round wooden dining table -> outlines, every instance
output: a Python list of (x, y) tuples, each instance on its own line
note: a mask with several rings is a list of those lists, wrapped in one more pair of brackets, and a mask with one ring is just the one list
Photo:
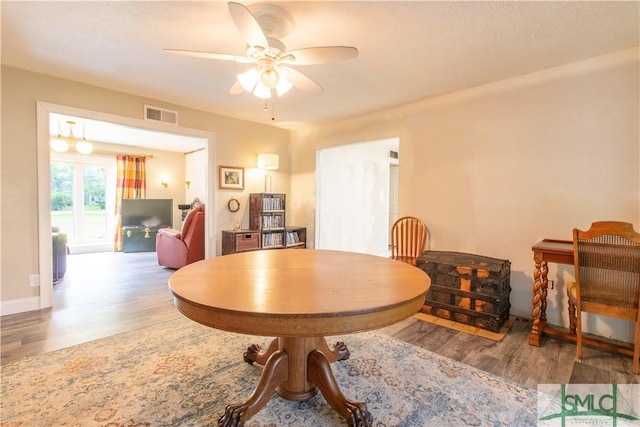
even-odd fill
[(244, 361), (265, 366), (253, 394), (246, 401), (228, 405), (219, 420), (219, 426), (241, 426), (264, 406), (274, 393), (289, 400), (306, 401), (320, 391), (330, 406), (346, 420), (349, 426), (372, 426), (373, 418), (363, 402), (352, 401), (342, 394), (331, 371), (330, 363), (349, 358), (349, 349), (343, 341), (328, 346), (325, 337), (371, 330), (394, 324), (418, 312), (423, 303), (430, 284), (429, 276), (417, 267), (389, 258), (357, 253), (312, 249), (283, 249), (254, 251), (206, 259), (181, 268), (170, 277), (169, 284), (177, 309), (188, 318), (209, 327), (243, 334), (276, 337), (266, 349), (251, 344), (244, 354)]

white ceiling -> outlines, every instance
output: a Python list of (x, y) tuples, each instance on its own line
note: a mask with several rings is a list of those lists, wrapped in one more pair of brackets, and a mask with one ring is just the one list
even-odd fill
[[(145, 129), (67, 115), (51, 113), (49, 119), (49, 127), (50, 135), (68, 137), (72, 128), (74, 138), (84, 138), (91, 142), (97, 142), (110, 144), (127, 145), (139, 147), (186, 153), (198, 150), (205, 147), (207, 141), (203, 138), (194, 137)], [(70, 120), (74, 124), (69, 124)]]
[(2, 1), (2, 64), (56, 76), (238, 118), (286, 128), (355, 116), (599, 55), (640, 45), (640, 3), (636, 1), (616, 2), (433, 2), (429, 1), (271, 2), (287, 10), (294, 19), (294, 28), (290, 35), (282, 39), (288, 50), (325, 45), (356, 46), (360, 52), (358, 58), (344, 62), (296, 67), (324, 87), (324, 93), (314, 94), (294, 89), (273, 104), (275, 120), (263, 110), (264, 101), (246, 93), (231, 96), (228, 91), (246, 64), (173, 55), (163, 52), (163, 48), (199, 50), (238, 55), (244, 55), (245, 45), (229, 14), (226, 2), (216, 1), (12, 2)]

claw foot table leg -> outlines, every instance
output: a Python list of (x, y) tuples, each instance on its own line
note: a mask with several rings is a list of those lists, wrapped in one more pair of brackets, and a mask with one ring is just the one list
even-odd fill
[(288, 379), (288, 356), (286, 352), (280, 351), (274, 353), (266, 362), (263, 372), (256, 388), (251, 396), (245, 402), (238, 404), (230, 404), (225, 409), (225, 413), (219, 418), (218, 425), (221, 427), (242, 427), (246, 421), (258, 412), (268, 401), (275, 392), (278, 385)]
[(250, 345), (247, 349), (243, 356), (244, 361), (250, 364), (257, 363), (260, 365), (264, 366), (269, 357), (278, 350), (278, 340), (277, 338), (272, 341), (267, 349), (263, 351), (260, 345), (254, 344)]
[(330, 364), (337, 361), (347, 360), (350, 356), (350, 352), (345, 342), (340, 341), (335, 343), (334, 347), (329, 347), (325, 339), (322, 339), (318, 345), (318, 350), (325, 354), (326, 357)]
[(308, 373), (309, 381), (314, 382), (331, 407), (345, 419), (350, 427), (371, 427), (373, 424), (373, 418), (367, 409), (365, 404), (361, 402), (355, 402), (348, 399), (343, 395), (338, 386), (332, 373), (329, 362), (322, 352), (315, 350), (308, 354)]

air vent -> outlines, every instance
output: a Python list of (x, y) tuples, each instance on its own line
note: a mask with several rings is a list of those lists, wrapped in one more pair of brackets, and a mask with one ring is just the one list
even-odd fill
[(390, 158), (395, 159), (399, 159), (399, 155), (397, 151), (390, 151), (389, 156)]
[(144, 112), (145, 120), (150, 120), (163, 122), (173, 124), (178, 124), (178, 112), (151, 106), (145, 105), (144, 108)]

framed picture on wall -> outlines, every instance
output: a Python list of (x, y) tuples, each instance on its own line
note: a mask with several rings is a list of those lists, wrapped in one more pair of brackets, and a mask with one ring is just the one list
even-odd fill
[(244, 167), (226, 166), (219, 165), (219, 178), (218, 180), (220, 189), (225, 189), (244, 190)]

